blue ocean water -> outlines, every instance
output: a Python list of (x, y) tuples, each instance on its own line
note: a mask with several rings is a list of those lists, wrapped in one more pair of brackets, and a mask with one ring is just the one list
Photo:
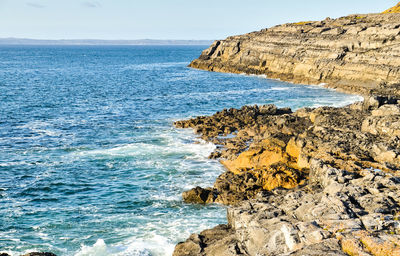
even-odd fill
[(186, 68), (190, 61), (199, 56), (204, 46), (133, 46), (129, 47), (105, 46), (0, 46), (0, 251), (16, 255), (31, 251), (50, 251), (60, 255), (171, 255), (176, 243), (184, 240), (192, 233), (226, 222), (224, 206), (205, 206), (182, 204), (181, 192), (196, 186), (210, 186), (223, 169), (218, 162), (206, 158), (215, 147), (199, 139), (189, 130), (173, 129), (173, 121), (200, 115), (209, 115), (224, 108), (237, 107), (247, 104), (274, 104), (296, 108), (306, 106), (345, 105), (361, 98), (316, 86), (295, 85), (254, 76), (214, 73)]

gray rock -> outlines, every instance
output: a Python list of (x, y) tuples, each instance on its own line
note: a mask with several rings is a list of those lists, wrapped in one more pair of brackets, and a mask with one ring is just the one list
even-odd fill
[[(395, 241), (399, 241), (400, 237), (399, 230), (400, 225), (397, 214), (400, 210), (400, 198), (387, 198), (389, 193), (400, 195), (400, 184), (396, 176), (392, 174), (370, 170), (364, 170), (361, 174), (351, 173), (331, 167), (318, 160), (313, 159), (309, 184), (293, 190), (279, 189), (258, 194), (255, 199), (243, 202), (239, 206), (228, 208), (228, 226), (219, 226), (201, 233), (199, 238), (195, 234), (185, 242), (178, 245), (174, 255), (195, 255), (178, 253), (184, 249), (195, 251), (201, 248), (201, 252), (197, 255), (347, 255), (343, 250), (348, 250), (347, 243), (341, 244), (342, 239), (367, 244), (379, 240), (381, 244), (392, 245), (391, 252), (396, 253), (399, 249)], [(352, 180), (344, 184), (338, 182), (340, 177)], [(360, 247), (360, 255), (369, 255), (367, 250)], [(380, 184), (376, 186), (376, 190), (370, 190), (375, 184), (378, 179)], [(382, 184), (391, 184), (390, 189)]]

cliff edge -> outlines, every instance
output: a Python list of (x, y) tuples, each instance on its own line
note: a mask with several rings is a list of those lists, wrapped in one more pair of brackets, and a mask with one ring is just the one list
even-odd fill
[(200, 57), (191, 63), (190, 67), (211, 71), (265, 75), (270, 78), (298, 83), (311, 84), (326, 84), (330, 87), (366, 95), (396, 84), (400, 81), (400, 14), (395, 12), (400, 7), (396, 6), (382, 14), (374, 14), (352, 15), (335, 19), (328, 18), (322, 21), (315, 21), (292, 23), (277, 26), (259, 31), (237, 36), (231, 36), (224, 40), (215, 41), (208, 49), (204, 50)]

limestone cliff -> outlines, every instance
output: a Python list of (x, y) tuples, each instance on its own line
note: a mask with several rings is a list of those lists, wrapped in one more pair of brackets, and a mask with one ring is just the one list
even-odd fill
[(280, 109), (273, 105), (257, 106), (245, 106), (240, 109), (225, 109), (211, 116), (175, 122), (175, 126), (181, 128), (192, 128), (206, 140), (220, 145), (209, 157), (219, 159), (228, 170), (218, 177), (213, 187), (207, 188), (197, 187), (183, 193), (183, 201), (191, 203), (219, 203), (231, 205), (227, 212), (228, 225), (221, 225), (191, 236), (185, 241), (176, 246), (173, 256), (266, 255), (345, 255), (400, 256), (400, 52), (400, 20), (400, 3), (382, 14), (355, 15), (315, 22), (304, 22), (287, 24), (215, 42), (190, 64), (191, 67), (220, 72), (259, 74), (292, 82), (317, 84), (326, 83), (331, 87), (369, 95), (365, 100), (342, 108), (325, 107), (300, 109), (294, 112), (287, 108)]
[(255, 74), (264, 74), (271, 78), (298, 83), (313, 84), (327, 83), (329, 87), (342, 89), (347, 91), (368, 94), (375, 90), (391, 86), (398, 83), (400, 79), (400, 14), (387, 11), (391, 13), (379, 14), (352, 15), (335, 19), (328, 18), (322, 21), (290, 23), (242, 35), (229, 37), (224, 40), (214, 42), (208, 49), (204, 50), (200, 57), (191, 63), (190, 67), (212, 71), (223, 72)]

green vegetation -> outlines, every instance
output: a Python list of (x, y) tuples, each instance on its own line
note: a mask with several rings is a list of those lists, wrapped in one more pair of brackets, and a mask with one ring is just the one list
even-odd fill
[(306, 25), (311, 23), (314, 21), (303, 21), (301, 22), (293, 23), (293, 25), (300, 25), (298, 26), (302, 25)]

